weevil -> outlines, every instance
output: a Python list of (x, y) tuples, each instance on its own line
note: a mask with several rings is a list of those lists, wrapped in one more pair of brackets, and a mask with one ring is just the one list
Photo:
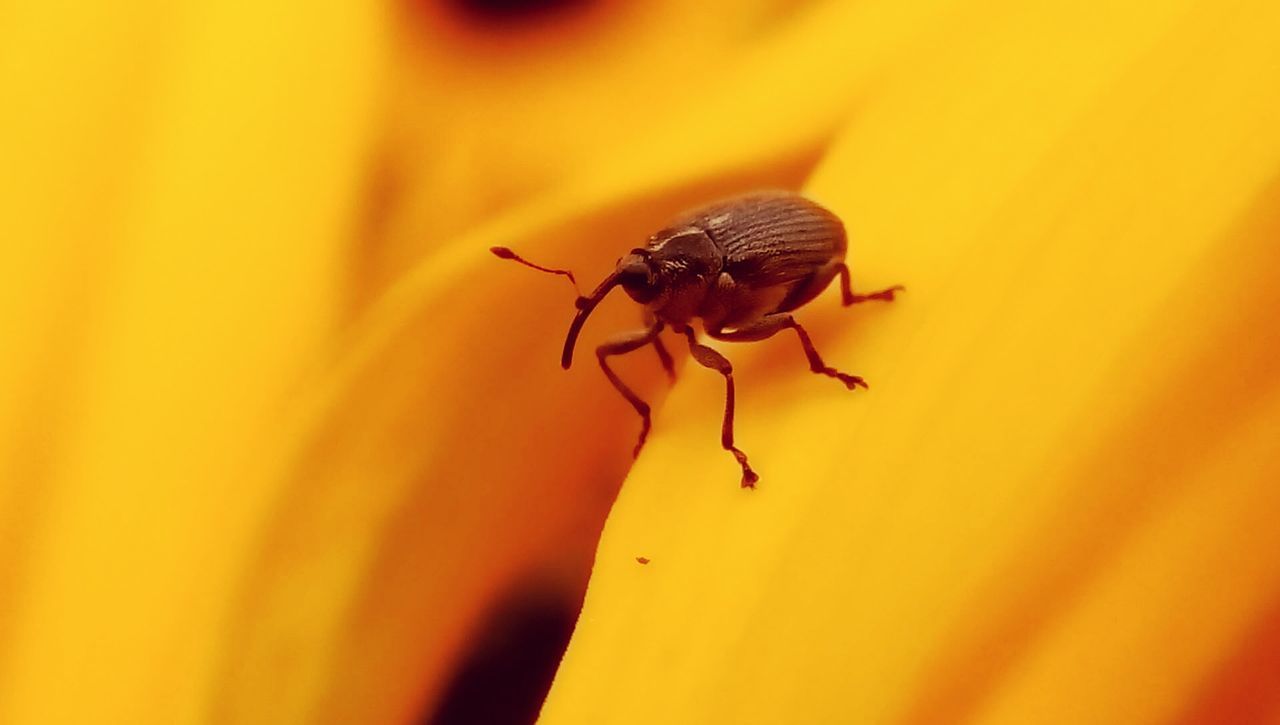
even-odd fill
[[(795, 192), (773, 191), (750, 193), (712, 203), (681, 215), (618, 261), (615, 269), (588, 295), (578, 294), (576, 310), (562, 350), (561, 367), (570, 368), (577, 338), (589, 315), (607, 294), (619, 286), (644, 309), (645, 329), (613, 337), (596, 348), (596, 356), (605, 376), (639, 414), (643, 424), (633, 454), (638, 455), (651, 428), (650, 407), (612, 371), (607, 359), (652, 345), (669, 378), (675, 379), (673, 359), (659, 335), (668, 326), (686, 338), (694, 361), (721, 374), (727, 384), (720, 444), (735, 457), (742, 470), (741, 486), (753, 489), (759, 478), (744, 452), (735, 445), (733, 429), (735, 393), (732, 363), (719, 352), (698, 342), (690, 323), (699, 318), (708, 337), (729, 342), (760, 341), (788, 328), (796, 332), (812, 372), (840, 380), (849, 390), (868, 386), (861, 377), (836, 370), (824, 362), (808, 334), (791, 313), (822, 293), (838, 275), (845, 307), (870, 300), (892, 301), (900, 285), (864, 294), (854, 294), (846, 261), (847, 237), (843, 223), (834, 213)], [(548, 273), (566, 276), (577, 286), (571, 271), (536, 265), (504, 247), (492, 247), (493, 254)]]

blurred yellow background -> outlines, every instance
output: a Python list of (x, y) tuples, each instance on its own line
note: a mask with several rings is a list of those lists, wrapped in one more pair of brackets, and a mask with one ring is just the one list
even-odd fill
[[(0, 723), (367, 723), (429, 721), (471, 650), (513, 596), (584, 605), (542, 715), (545, 723), (1280, 723), (1280, 42), (1280, 5), (1266, 0), (1149, 0), (1093, 6), (1064, 0), (414, 2), (14, 2), (0, 3), (0, 536)], [(498, 243), (593, 282), (672, 214), (713, 198), (759, 187), (799, 188), (845, 218), (856, 287), (907, 286), (894, 305), (844, 310), (831, 290), (799, 313), (829, 363), (868, 378), (871, 391), (854, 394), (809, 373), (793, 339), (720, 347), (738, 371), (738, 439), (762, 477), (758, 491), (739, 490), (736, 465), (718, 446), (722, 379), (690, 365), (670, 393), (651, 354), (618, 365), (656, 407), (654, 434), (639, 460), (629, 458), (637, 421), (586, 356), (567, 374), (556, 363), (573, 302), (566, 286), (487, 255)], [(620, 295), (593, 316), (580, 349), (639, 321)]]

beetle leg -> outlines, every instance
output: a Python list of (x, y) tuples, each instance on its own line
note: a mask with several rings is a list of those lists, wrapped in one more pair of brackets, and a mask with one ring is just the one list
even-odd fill
[(660, 336), (655, 336), (652, 343), (662, 365), (670, 382), (673, 383), (676, 381), (676, 376), (673, 359), (670, 353), (667, 349)]
[(731, 452), (742, 468), (743, 474), (741, 486), (745, 488), (754, 488), (759, 476), (749, 466), (746, 454), (734, 445), (733, 422), (735, 403), (735, 392), (732, 365), (723, 355), (709, 347), (698, 343), (691, 328), (686, 327), (683, 332), (687, 336), (692, 358), (702, 366), (715, 370), (724, 376), (726, 383), (726, 400), (722, 428), (722, 445), (725, 450)]
[(866, 294), (856, 294), (852, 291), (850, 270), (846, 264), (842, 262), (837, 265), (841, 280), (842, 304), (847, 306), (871, 300), (893, 301), (895, 293), (906, 289), (902, 286), (898, 285)]
[(835, 378), (843, 382), (851, 391), (859, 386), (867, 388), (867, 384), (861, 377), (844, 373), (826, 365), (817, 351), (807, 333), (789, 313), (775, 313), (764, 317), (756, 322), (728, 332), (716, 329), (709, 329), (708, 333), (712, 338), (738, 342), (763, 340), (772, 336), (783, 329), (794, 329), (800, 340), (812, 372)]
[[(676, 377), (673, 358), (663, 342), (660, 335), (655, 335), (653, 339), (652, 343), (663, 368), (667, 375), (670, 382), (675, 383)], [(658, 324), (656, 316), (646, 308), (643, 317), (644, 324), (648, 327)]]
[(642, 426), (637, 443), (633, 452), (633, 457), (637, 456), (644, 444), (651, 426), (649, 406), (636, 395), (611, 369), (607, 362), (608, 357), (627, 353), (645, 346), (656, 340), (663, 327), (663, 323), (658, 321), (646, 330), (622, 334), (607, 341), (596, 348), (596, 354), (603, 372), (613, 385), (633, 407), (642, 418)]

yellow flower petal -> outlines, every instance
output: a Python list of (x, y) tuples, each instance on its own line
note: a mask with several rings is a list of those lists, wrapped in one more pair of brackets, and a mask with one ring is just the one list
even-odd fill
[(996, 14), (994, 4), (954, 20), (962, 42), (928, 59), (858, 115), (807, 186), (851, 221), (853, 276), (868, 288), (901, 281), (909, 292), (891, 307), (841, 310), (829, 295), (802, 313), (827, 361), (868, 377), (872, 390), (856, 397), (806, 371), (794, 338), (724, 349), (738, 368), (738, 440), (762, 476), (758, 492), (737, 491), (734, 461), (715, 446), (724, 384), (712, 373), (691, 369), (659, 415), (653, 440), (629, 478), (604, 534), (583, 614), (542, 716), (544, 722), (1164, 722), (1197, 706), (1196, 693), (1280, 597), (1279, 539), (1263, 512), (1274, 511), (1280, 417), (1280, 343), (1275, 337), (1280, 141), (1280, 57), (1274, 43), (1280, 12), (1262, 4), (1148, 3), (1086, 16), (1069, 3), (1046, 3)]
[[(408, 718), (435, 699), (463, 643), (492, 604), (538, 576), (574, 584), (586, 574), (600, 523), (627, 468), (638, 424), (630, 408), (606, 388), (586, 353), (569, 375), (558, 369), (558, 353), (572, 309), (568, 287), (493, 259), (486, 247), (500, 241), (542, 260), (575, 267), (584, 281), (603, 274), (621, 244), (633, 243), (680, 209), (746, 185), (794, 186), (812, 164), (816, 148), (835, 129), (849, 102), (846, 94), (816, 95), (782, 81), (798, 69), (825, 75), (845, 91), (857, 88), (903, 37), (913, 37), (912, 13), (884, 14), (866, 33), (880, 40), (861, 46), (807, 46), (818, 17), (769, 39), (721, 87), (701, 98), (697, 116), (663, 121), (649, 136), (604, 162), (585, 163), (574, 180), (463, 235), (437, 251), (373, 305), (355, 332), (334, 374), (323, 381), (298, 424), (298, 443), (281, 477), (290, 482), (235, 621), (226, 699), (228, 718), (269, 711), (276, 722), (316, 717), (328, 722)], [(611, 299), (594, 318), (580, 345), (584, 353), (609, 333), (634, 327), (639, 319), (634, 307)], [(622, 367), (654, 404), (662, 401), (657, 367), (637, 359)], [(758, 97), (746, 92), (764, 82), (780, 89), (776, 96)], [(287, 674), (274, 664), (283, 651), (293, 652)], [(754, 119), (749, 130), (731, 122), (745, 111)]]
[(362, 292), (368, 302), (427, 255), (490, 216), (529, 202), (580, 177), (583, 165), (608, 165), (623, 140), (645, 135), (654, 126), (687, 119), (690, 105), (673, 88), (712, 85), (722, 65), (743, 53), (742, 36), (760, 31), (763, 20), (779, 12), (771, 0), (690, 4), (667, 0), (643, 3), (598, 3), (540, 23), (484, 24), (451, 8), (465, 3), (418, 3), (398, 16), (393, 94), (382, 171), (391, 201), (384, 229), (359, 250)]
[(0, 636), (0, 722), (202, 722), (218, 669), (225, 617), (259, 523), (270, 508), (273, 489), (255, 474), (261, 452), (277, 449), (275, 421), (337, 320), (337, 275), (359, 202), (360, 171), (372, 137), (380, 20), (368, 7), (318, 8), (300, 3), (130, 6), (88, 3), (74, 8), (30, 3), (5, 9), (3, 96), (8, 107), (0, 147), (4, 173), (0, 237), (20, 262), (3, 265), (4, 288), (20, 294), (2, 307), (20, 323), (1, 332), (22, 336), (5, 345), (5, 425), (3, 500), (0, 582), (6, 604)]
[[(1264, 677), (1280, 592), (1271, 527), (1280, 409), (1274, 329), (1277, 219), (1277, 11), (1262, 3), (1148, 2), (1082, 12), (1078, 4), (934, 1), (679, 3), (610, 3), (525, 28), (480, 26), (443, 13), (444, 4), (255, 5), (15, 6), (0, 31), (0, 97), (22, 101), (0, 134), (0, 238), (5, 239), (0, 372), (0, 588), (0, 722), (373, 722), (409, 720), (430, 709), (489, 611), (515, 594), (580, 592), (602, 519), (625, 472), (637, 422), (584, 355), (568, 375), (555, 365), (571, 300), (560, 283), (494, 260), (485, 248), (500, 243), (592, 278), (676, 210), (744, 187), (801, 185), (850, 221), (857, 285), (908, 284), (895, 305), (842, 310), (827, 296), (802, 314), (828, 361), (868, 376), (873, 391), (855, 396), (806, 372), (791, 338), (725, 349), (740, 369), (739, 440), (764, 476), (759, 492), (739, 492), (734, 462), (716, 446), (723, 383), (707, 370), (687, 368), (630, 478), (597, 556), (591, 595), (544, 718), (548, 721), (1203, 721), (1278, 712)], [(580, 349), (635, 323), (635, 307), (611, 299), (593, 319)], [(622, 367), (655, 405), (666, 395), (654, 361), (642, 355)]]

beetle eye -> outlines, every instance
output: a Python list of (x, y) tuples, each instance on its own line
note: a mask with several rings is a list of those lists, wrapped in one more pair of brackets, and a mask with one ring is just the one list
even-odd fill
[(656, 297), (654, 289), (655, 276), (648, 260), (638, 254), (631, 254), (621, 260), (617, 269), (618, 280), (628, 295), (638, 302), (644, 303)]
[(633, 285), (643, 286), (651, 282), (652, 276), (649, 266), (640, 260), (636, 260), (620, 265), (619, 270), (619, 274), (622, 284), (630, 286)]

